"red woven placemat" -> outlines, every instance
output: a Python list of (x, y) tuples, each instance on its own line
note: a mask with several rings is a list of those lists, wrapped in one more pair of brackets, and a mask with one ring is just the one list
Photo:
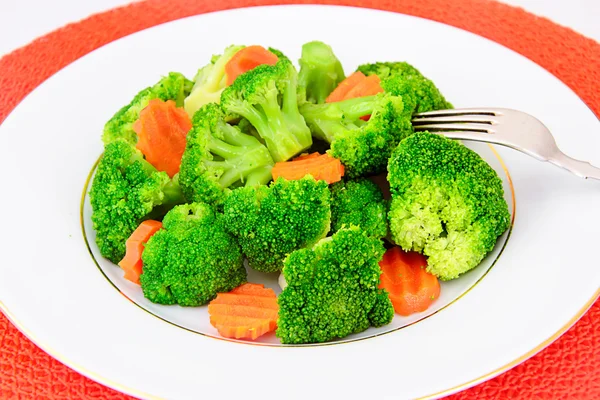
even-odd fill
[[(516, 8), (487, 0), (324, 0), (319, 1), (269, 0), (147, 0), (93, 16), (55, 31), (0, 59), (0, 123), (4, 120), (11, 110), (34, 88), (64, 66), (102, 45), (131, 33), (165, 22), (200, 13), (255, 5), (312, 3), (359, 6), (399, 12), (443, 22), (481, 35), (504, 45), (526, 56), (544, 67), (568, 85), (583, 99), (596, 115), (600, 115), (600, 45), (570, 30)], [(600, 399), (600, 301), (597, 301), (588, 313), (568, 332), (545, 350), (526, 362), (490, 381), (455, 395), (451, 399)], [(82, 376), (50, 357), (28, 340), (0, 314), (0, 399), (22, 398), (51, 399), (125, 399), (129, 398)]]

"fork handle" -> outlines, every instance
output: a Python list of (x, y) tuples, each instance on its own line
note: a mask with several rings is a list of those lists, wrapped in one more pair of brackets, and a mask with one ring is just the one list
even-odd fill
[(592, 165), (588, 162), (583, 161), (572, 158), (563, 153), (559, 151), (549, 158), (548, 161), (553, 164), (566, 170), (582, 178), (586, 179), (590, 178), (593, 179), (600, 180), (600, 168), (596, 167)]

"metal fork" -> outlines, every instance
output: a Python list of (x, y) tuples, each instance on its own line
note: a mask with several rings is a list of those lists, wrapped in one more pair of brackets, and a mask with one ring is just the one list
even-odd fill
[(600, 168), (594, 167), (590, 163), (571, 158), (562, 152), (558, 147), (552, 135), (548, 129), (541, 121), (530, 115), (520, 111), (502, 108), (467, 108), (461, 109), (441, 110), (414, 114), (412, 121), (415, 131), (429, 131), (433, 133), (440, 133), (449, 138), (491, 143), (506, 146), (529, 155), (541, 161), (547, 161), (580, 177), (600, 180)]

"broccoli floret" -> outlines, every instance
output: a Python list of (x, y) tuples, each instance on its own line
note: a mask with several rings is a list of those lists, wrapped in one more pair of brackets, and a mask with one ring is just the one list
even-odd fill
[(370, 180), (364, 178), (361, 179), (335, 183), (331, 188), (332, 198), (331, 202), (332, 220), (332, 232), (336, 232), (344, 227), (357, 226), (370, 235), (377, 238), (382, 238), (387, 236), (387, 203), (384, 199), (383, 194), (379, 186)]
[(149, 101), (157, 98), (165, 101), (170, 100), (174, 100), (177, 106), (181, 107), (185, 98), (189, 93), (192, 87), (193, 83), (187, 79), (180, 73), (172, 72), (167, 76), (162, 78), (158, 83), (139, 92), (128, 105), (121, 108), (105, 125), (102, 139), (105, 145), (110, 143), (117, 139), (123, 139), (133, 144), (137, 143), (137, 136), (133, 128), (133, 123), (138, 120), (141, 110), (147, 106)]
[(366, 75), (378, 75), (381, 80), (381, 84), (384, 90), (389, 93), (397, 96), (401, 96), (407, 109), (411, 109), (413, 113), (417, 113), (441, 109), (446, 109), (453, 108), (451, 104), (447, 102), (433, 82), (422, 75), (416, 68), (409, 64), (404, 62), (380, 62), (378, 63), (361, 65), (357, 69)]
[(286, 57), (279, 57), (279, 61), (274, 65), (261, 65), (239, 76), (234, 83), (223, 91), (221, 98), (221, 103), (227, 113), (232, 117), (244, 117), (255, 127), (258, 133), (263, 139), (272, 156), (275, 161), (284, 161), (310, 147), (312, 143), (311, 133), (298, 109), (297, 92), (297, 73), (291, 62)]
[(250, 267), (262, 272), (273, 272), (282, 270), (284, 258), (293, 251), (303, 247), (311, 246), (327, 235), (330, 228), (331, 213), (330, 208), (330, 195), (326, 181), (315, 181), (311, 175), (299, 180), (289, 181), (279, 178), (269, 186), (244, 187), (233, 190), (224, 201), (224, 212), (227, 229), (238, 238), (241, 247), (248, 260)]
[[(413, 133), (410, 111), (405, 113), (403, 100), (399, 97), (388, 94), (377, 95), (364, 97), (324, 104), (316, 104), (306, 103), (301, 106), (300, 111), (305, 118), (315, 137), (331, 144), (331, 155), (340, 160), (346, 169), (346, 176), (352, 178), (384, 172), (391, 152), (403, 138)], [(360, 118), (370, 114), (370, 119), (366, 121)]]
[(186, 148), (181, 161), (179, 181), (184, 194), (188, 201), (201, 201), (211, 204), (220, 204), (225, 196), (225, 189), (244, 185), (249, 186), (266, 184), (272, 179), (271, 170), (274, 164), (270, 154), (266, 147), (253, 136), (242, 133), (238, 127), (230, 125), (224, 120), (224, 115), (219, 105), (211, 103), (200, 108), (193, 117), (193, 126), (187, 136)]
[(222, 55), (213, 56), (210, 63), (198, 70), (194, 79), (194, 83), (191, 92), (184, 102), (184, 107), (189, 116), (193, 117), (196, 112), (204, 105), (210, 103), (218, 103), (222, 92), (225, 88), (227, 79), (225, 67), (234, 55), (246, 46), (233, 45), (226, 48)]
[(125, 243), (127, 239), (143, 220), (162, 216), (170, 208), (176, 204), (183, 203), (183, 197), (176, 178), (172, 181), (165, 172), (159, 172), (145, 160), (141, 152), (125, 140), (119, 139), (105, 146), (105, 151), (99, 163), (95, 174), (90, 193), (90, 198), (93, 211), (92, 216), (93, 226), (96, 232), (96, 241), (102, 255), (116, 264), (125, 256)]
[(163, 221), (163, 228), (153, 235), (146, 244), (142, 256), (144, 267), (140, 279), (144, 296), (153, 302), (161, 304), (178, 304), (182, 306), (197, 306), (205, 304), (214, 298), (218, 292), (227, 292), (246, 282), (246, 271), (243, 265), (243, 257), (234, 237), (226, 232), (222, 214), (217, 213), (212, 206), (202, 203), (192, 203), (178, 206), (167, 213)]
[(510, 216), (504, 194), (502, 183), (496, 172), (476, 153), (459, 143), (441, 136), (425, 132), (415, 134), (402, 141), (394, 151), (389, 161), (388, 174), (392, 199), (388, 215), (392, 239), (405, 250), (416, 250), (428, 256), (428, 271), (443, 280), (453, 279), (475, 267), (495, 245), (497, 238), (510, 226)]
[(378, 289), (381, 271), (378, 263), (385, 251), (382, 241), (363, 232), (357, 227), (343, 228), (332, 236), (322, 240), (311, 249), (301, 249), (293, 252), (286, 258), (283, 271), (287, 285), (278, 298), (280, 309), (276, 334), (282, 342), (291, 344), (323, 342), (363, 331), (372, 326), (378, 327), (390, 323), (395, 312), (386, 291)]
[(298, 84), (301, 102), (306, 101), (319, 104), (324, 103), (327, 97), (345, 77), (341, 63), (332, 51), (331, 47), (322, 42), (316, 41), (306, 43), (302, 47), (302, 54), (299, 60), (300, 69), (298, 77)]

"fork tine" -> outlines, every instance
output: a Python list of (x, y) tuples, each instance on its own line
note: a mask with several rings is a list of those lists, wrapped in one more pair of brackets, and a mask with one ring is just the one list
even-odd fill
[(421, 131), (425, 130), (432, 131), (438, 131), (449, 132), (456, 131), (477, 132), (487, 134), (492, 134), (496, 132), (493, 126), (489, 124), (471, 123), (448, 123), (444, 124), (443, 123), (439, 124), (434, 124), (414, 125), (414, 129), (417, 131)]
[(457, 115), (487, 115), (492, 116), (501, 115), (501, 112), (497, 109), (487, 108), (489, 109), (481, 108), (461, 108), (463, 109), (458, 109), (438, 110), (419, 113), (414, 115), (413, 118), (426, 117), (444, 116)]
[(493, 116), (481, 115), (447, 115), (449, 116), (426, 117), (415, 118), (411, 121), (414, 125), (418, 125), (438, 123), (476, 123), (494, 125), (498, 123), (498, 120), (494, 119)]

